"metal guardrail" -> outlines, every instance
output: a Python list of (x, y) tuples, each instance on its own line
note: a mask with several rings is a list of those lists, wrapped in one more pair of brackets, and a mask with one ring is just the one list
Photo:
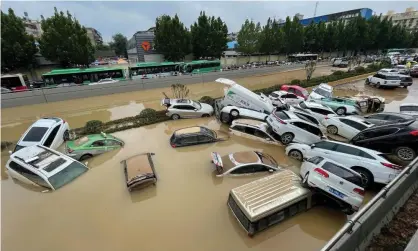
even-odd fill
[[(359, 219), (367, 213), (380, 199), (384, 199), (393, 186), (397, 184), (401, 178), (405, 176), (410, 174), (411, 170), (414, 166), (418, 164), (418, 156), (405, 168), (402, 171), (402, 172), (389, 183), (362, 208), (354, 215), (354, 217), (347, 221), (343, 227), (335, 234), (321, 250), (322, 251), (327, 251), (331, 250), (338, 241), (346, 234), (351, 233), (353, 228), (356, 223), (360, 223)], [(354, 251), (356, 247), (353, 247)]]

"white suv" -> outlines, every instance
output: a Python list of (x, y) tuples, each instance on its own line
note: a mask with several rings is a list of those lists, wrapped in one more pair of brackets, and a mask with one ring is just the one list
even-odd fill
[(311, 187), (317, 189), (336, 200), (340, 205), (346, 214), (350, 215), (359, 210), (364, 198), (365, 191), (362, 187), (363, 181), (360, 174), (330, 159), (319, 156), (315, 156), (303, 162), (300, 170), (300, 174), (303, 179), (302, 184), (305, 187)]
[(330, 107), (314, 102), (310, 102), (302, 101), (304, 102), (299, 103), (298, 107), (302, 109), (310, 112), (317, 120), (321, 121), (324, 119), (329, 115), (337, 115)]
[(326, 140), (310, 145), (293, 143), (286, 147), (286, 154), (296, 159), (303, 160), (303, 158), (308, 158), (316, 156), (326, 157), (340, 163), (342, 163), (351, 169), (361, 174), (365, 182), (365, 187), (369, 187), (374, 182), (383, 184), (387, 184), (397, 176), (401, 171), (402, 167), (392, 163), (387, 159), (386, 159), (384, 154), (373, 150), (340, 142)]
[(247, 119), (238, 119), (233, 121), (229, 129), (231, 133), (235, 135), (240, 136), (270, 144), (282, 145), (280, 142), (280, 137), (272, 131), (270, 127), (265, 123), (260, 121)]
[[(40, 119), (30, 126), (17, 143), (13, 153), (25, 147), (26, 147), (38, 144), (54, 149), (57, 149), (64, 141), (69, 140), (70, 135), (69, 134), (70, 129), (68, 124), (64, 119), (53, 117), (48, 118), (44, 118)], [(12, 152), (8, 152), (11, 154)]]
[(376, 87), (376, 88), (387, 87), (394, 88), (399, 87), (401, 83), (401, 79), (398, 74), (384, 73), (379, 72), (373, 76), (369, 76), (366, 80), (366, 84), (369, 84)]
[(272, 114), (268, 116), (267, 120), (267, 124), (272, 128), (273, 132), (279, 135), (282, 143), (286, 145), (292, 142), (298, 142), (308, 144), (310, 144), (318, 142), (325, 138), (322, 132), (318, 126), (306, 120), (300, 118), (292, 112), (288, 111), (280, 111), (274, 110)]
[(333, 94), (333, 87), (327, 84), (323, 83), (314, 88), (308, 97), (308, 101), (312, 99), (331, 98), (332, 98)]

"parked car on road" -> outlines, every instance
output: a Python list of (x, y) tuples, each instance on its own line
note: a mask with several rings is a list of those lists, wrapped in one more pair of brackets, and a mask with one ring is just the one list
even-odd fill
[(230, 127), (230, 132), (235, 135), (245, 137), (254, 140), (260, 141), (264, 143), (281, 145), (279, 136), (273, 132), (271, 128), (265, 123), (260, 121), (255, 120), (243, 119), (239, 119), (233, 121)]
[(390, 123), (403, 122), (416, 119), (415, 118), (415, 117), (406, 114), (391, 112), (382, 112), (378, 113), (372, 114), (365, 116), (363, 116), (364, 120), (372, 124), (379, 125), (386, 124)]
[(384, 87), (395, 88), (400, 86), (400, 84), (401, 80), (398, 74), (382, 73), (378, 72), (378, 73), (372, 76), (367, 77), (365, 83), (375, 87), (378, 88)]
[(405, 66), (407, 65), (397, 65), (393, 68), (399, 72), (399, 74), (409, 75), (409, 69)]
[(123, 167), (125, 176), (125, 180), (127, 187), (129, 191), (133, 191), (134, 189), (143, 188), (149, 185), (154, 185), (157, 181), (157, 177), (152, 157), (155, 153), (143, 153), (128, 158), (122, 161), (121, 163)]
[(53, 149), (57, 149), (64, 141), (69, 140), (70, 135), (69, 134), (70, 129), (68, 123), (64, 120), (60, 118), (54, 117), (40, 119), (31, 125), (18, 141), (15, 148), (12, 152), (15, 152), (25, 147), (39, 144)]
[(413, 77), (418, 77), (418, 65), (416, 65), (410, 69), (410, 76)]
[(167, 109), (166, 115), (174, 120), (182, 118), (191, 118), (208, 117), (212, 115), (214, 111), (213, 107), (208, 104), (202, 103), (188, 99), (166, 99), (161, 100), (161, 106), (166, 106), (166, 111)]
[(273, 103), (274, 106), (275, 104), (275, 102), (286, 103), (290, 105), (296, 105), (305, 100), (303, 97), (299, 97), (294, 94), (284, 91), (274, 91), (276, 92), (272, 92), (269, 96)]
[(400, 85), (401, 87), (406, 88), (412, 85), (413, 84), (413, 80), (411, 76), (407, 75), (403, 75), (399, 74), (398, 76), (399, 76), (401, 80)]
[(287, 91), (289, 93), (295, 94), (295, 95), (304, 99), (305, 100), (308, 98), (309, 94), (309, 92), (304, 88), (297, 85), (282, 85), (280, 89), (283, 91)]
[(274, 111), (267, 119), (267, 123), (271, 128), (273, 132), (277, 134), (280, 138), (281, 142), (286, 145), (292, 142), (298, 142), (307, 144), (311, 144), (319, 141), (325, 137), (319, 127), (315, 124), (308, 121), (300, 118), (292, 112), (288, 111)]
[(309, 96), (307, 100), (309, 101), (312, 99), (331, 98), (332, 98), (333, 94), (333, 87), (327, 84), (323, 83), (312, 89), (312, 91)]
[(308, 102), (304, 101), (299, 104), (298, 107), (306, 111), (309, 111), (314, 117), (320, 121), (322, 121), (326, 116), (331, 115), (337, 115), (330, 107), (314, 102)]
[(286, 154), (294, 158), (302, 161), (305, 158), (310, 158), (315, 156), (319, 156), (331, 159), (338, 163), (342, 163), (346, 166), (362, 175), (364, 180), (364, 187), (368, 187), (375, 182), (376, 183), (388, 184), (392, 180), (401, 172), (402, 167), (398, 165), (391, 163), (383, 153), (373, 150), (353, 145), (335, 141), (326, 140), (310, 145), (295, 143), (290, 144), (285, 150)]
[(208, 128), (200, 126), (194, 126), (196, 127), (191, 127), (180, 129), (175, 131), (170, 138), (170, 145), (174, 148), (193, 145), (211, 143), (226, 140), (226, 137), (220, 137), (217, 132)]
[(330, 159), (319, 156), (314, 156), (303, 162), (300, 169), (300, 174), (303, 179), (302, 183), (304, 187), (310, 187), (321, 192), (332, 199), (336, 200), (346, 214), (350, 215), (359, 210), (364, 198), (365, 190), (362, 188), (363, 184), (362, 176), (358, 173)]
[(404, 103), (400, 105), (400, 113), (410, 115), (414, 117), (418, 118), (418, 103)]
[(418, 123), (415, 119), (407, 121), (399, 122), (372, 127), (360, 132), (349, 142), (353, 144), (388, 154), (395, 154), (400, 159), (404, 161), (411, 161), (417, 157), (418, 149)]
[(314, 102), (322, 104), (329, 107), (335, 111), (337, 115), (346, 115), (350, 114), (359, 115), (361, 114), (361, 110), (359, 105), (354, 101), (349, 99), (339, 98), (322, 98), (320, 99), (311, 99), (310, 102)]
[(321, 123), (326, 127), (329, 134), (335, 135), (339, 135), (349, 140), (354, 137), (357, 133), (373, 126), (374, 125), (360, 117), (352, 116), (338, 117), (340, 116), (327, 116)]
[(398, 74), (400, 73), (398, 69), (384, 68), (382, 69), (381, 69), (376, 73), (389, 74)]
[(75, 160), (65, 155), (50, 148), (40, 145), (31, 145), (12, 154), (6, 165), (7, 172), (12, 177), (24, 183), (32, 185), (44, 187), (51, 190), (56, 190), (69, 183), (84, 173), (88, 171), (88, 167), (82, 163)]
[(91, 83), (88, 85), (94, 85), (107, 84), (119, 82), (119, 80), (117, 80), (110, 78), (104, 78), (106, 79), (102, 79), (97, 82)]
[(214, 152), (211, 153), (212, 162), (213, 162), (216, 168), (218, 174), (216, 176), (220, 177), (231, 174), (234, 175), (238, 175), (254, 173), (263, 172), (272, 172), (281, 170), (282, 168), (278, 166), (276, 160), (268, 154), (257, 151), (246, 151), (244, 152), (237, 152), (226, 155), (221, 157), (218, 153)]
[(69, 156), (77, 160), (82, 161), (97, 155), (117, 149), (125, 145), (122, 140), (110, 135), (103, 133), (99, 134), (93, 134), (85, 136), (76, 140), (71, 141), (67, 141), (65, 149), (65, 153)]

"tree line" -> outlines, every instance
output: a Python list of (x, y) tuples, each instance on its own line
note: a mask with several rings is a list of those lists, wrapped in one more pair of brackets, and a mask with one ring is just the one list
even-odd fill
[(266, 24), (262, 28), (259, 22), (256, 24), (251, 20), (246, 20), (242, 26), (237, 36), (238, 50), (244, 54), (250, 55), (258, 53), (265, 54), (293, 53), (310, 52), (314, 53), (331, 52), (342, 52), (344, 56), (348, 50), (354, 55), (363, 54), (369, 51), (375, 51), (393, 48), (418, 48), (418, 30), (411, 32), (404, 27), (398, 24), (395, 25), (389, 17), (374, 16), (367, 20), (359, 16), (347, 21), (341, 20), (328, 23), (321, 22), (317, 23), (312, 23), (304, 27), (300, 23), (296, 16), (292, 20), (288, 16), (284, 24), (279, 24), (277, 20), (268, 19)]

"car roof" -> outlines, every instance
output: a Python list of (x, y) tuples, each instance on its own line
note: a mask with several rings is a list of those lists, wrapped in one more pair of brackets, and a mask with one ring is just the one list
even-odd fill
[(418, 106), (418, 103), (404, 103), (399, 106)]
[(189, 99), (170, 99), (170, 103), (173, 104), (190, 104), (193, 102)]
[(273, 93), (281, 95), (286, 94), (290, 93), (289, 92), (281, 90), (279, 91), (274, 91)]
[[(337, 144), (343, 145), (351, 147), (358, 148), (367, 153), (377, 155), (379, 155), (383, 153), (374, 150), (358, 146), (347, 143), (342, 142), (338, 141), (330, 140), (325, 140), (323, 141), (331, 142)], [(366, 129), (364, 130), (368, 130), (370, 129)], [(364, 131), (363, 129), (362, 133)]]
[(241, 152), (237, 152), (229, 154), (229, 156), (231, 156), (240, 164), (256, 163), (260, 161), (260, 157), (257, 155), (255, 151), (243, 151)]
[(201, 127), (197, 126), (193, 127), (189, 127), (180, 129), (175, 131), (174, 134), (177, 135), (191, 134), (196, 133), (200, 133), (201, 131)]
[(48, 127), (48, 128), (53, 126), (59, 122), (54, 118), (43, 118), (38, 120), (34, 123), (33, 123), (31, 127)]
[(232, 125), (240, 124), (245, 125), (249, 125), (253, 126), (260, 127), (264, 124), (266, 123), (257, 120), (249, 119), (237, 119), (232, 122)]
[(327, 89), (328, 90), (332, 90), (333, 88), (333, 87), (325, 83), (322, 83), (318, 85), (318, 88)]
[(402, 113), (396, 112), (379, 112), (381, 113), (369, 114), (372, 115), (376, 115), (380, 114), (387, 115), (395, 115), (401, 117), (413, 119), (414, 117), (410, 115)]
[(288, 88), (294, 88), (300, 90), (306, 90), (306, 89), (300, 86), (296, 85), (283, 85), (283, 87)]
[(306, 101), (302, 101), (310, 108), (323, 108), (321, 109), (333, 110), (327, 106), (323, 105), (319, 103)]

